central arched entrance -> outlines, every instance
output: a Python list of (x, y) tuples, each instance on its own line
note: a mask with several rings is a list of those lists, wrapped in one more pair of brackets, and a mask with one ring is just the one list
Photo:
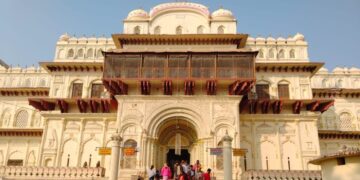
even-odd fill
[(159, 151), (158, 151), (157, 155), (162, 157), (156, 158), (163, 161), (157, 161), (157, 166), (161, 167), (166, 161), (172, 169), (176, 162), (180, 162), (184, 160), (190, 163), (196, 158), (197, 158), (194, 152), (196, 148), (195, 147), (198, 140), (198, 135), (196, 129), (194, 125), (184, 118), (179, 117), (175, 117), (166, 120), (162, 122), (159, 126), (157, 133), (157, 143), (159, 147)]

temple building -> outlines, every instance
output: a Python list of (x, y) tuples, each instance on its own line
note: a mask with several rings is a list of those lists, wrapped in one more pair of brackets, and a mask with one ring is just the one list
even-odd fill
[(344, 145), (350, 148), (360, 148), (360, 68), (336, 68), (332, 71), (325, 69), (323, 62), (309, 59), (307, 42), (303, 34), (298, 33), (287, 37), (252, 37), (246, 32), (237, 32), (237, 21), (230, 10), (221, 8), (212, 12), (204, 5), (188, 2), (171, 2), (157, 5), (148, 12), (142, 9), (137, 9), (130, 12), (123, 22), (123, 33), (115, 33), (110, 37), (77, 37), (64, 34), (57, 41), (53, 60), (39, 62), (39, 67), (13, 67), (0, 60), (0, 177), (18, 179), (29, 177), (40, 179), (94, 178), (108, 179), (115, 160), (112, 156), (115, 151), (109, 152), (116, 133), (121, 137), (119, 158), (118, 179), (126, 179), (145, 175), (146, 169), (153, 165), (158, 169), (166, 162), (172, 166), (177, 161), (185, 160), (192, 164), (199, 160), (204, 170), (211, 167), (214, 177), (219, 180), (224, 178), (223, 156), (211, 154), (211, 149), (222, 148), (222, 139), (226, 133), (233, 138), (232, 148), (244, 150), (243, 156), (232, 156), (232, 179), (248, 179), (260, 177), (304, 177), (321, 180), (321, 167), (308, 162), (327, 154), (339, 152)]

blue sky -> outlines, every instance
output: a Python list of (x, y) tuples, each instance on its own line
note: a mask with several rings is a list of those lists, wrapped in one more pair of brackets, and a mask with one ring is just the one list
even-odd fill
[[(56, 41), (60, 35), (66, 32), (80, 36), (84, 35), (89, 36), (93, 35), (100, 36), (104, 35), (108, 37), (113, 33), (122, 32), (122, 21), (132, 9), (141, 7), (148, 10), (155, 5), (165, 2), (172, 2), (172, 0), (74, 0), (0, 0), (0, 58), (9, 64), (25, 66), (35, 64), (41, 61), (52, 61), (54, 54)], [(360, 67), (360, 60), (359, 56), (360, 48), (360, 0), (243, 0), (192, 0), (208, 6), (212, 12), (222, 6), (233, 11), (238, 20), (238, 33), (247, 33), (253, 36), (261, 35), (266, 36), (271, 35), (275, 37), (293, 35), (298, 32), (304, 34), (306, 39), (309, 43), (309, 54), (312, 61), (326, 62), (326, 67), (331, 69), (337, 66), (355, 66)]]

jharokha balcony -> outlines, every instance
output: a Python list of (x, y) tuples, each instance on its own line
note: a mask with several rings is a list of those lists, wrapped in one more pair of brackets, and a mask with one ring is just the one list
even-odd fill
[(255, 57), (258, 52), (239, 50), (231, 52), (130, 52), (126, 50), (113, 50), (115, 51), (105, 53), (105, 57), (103, 83), (106, 89), (113, 95), (135, 94), (150, 95), (162, 94), (167, 95), (180, 94), (189, 95), (200, 94), (215, 95), (219, 94), (242, 95), (246, 94), (253, 86), (255, 82)]

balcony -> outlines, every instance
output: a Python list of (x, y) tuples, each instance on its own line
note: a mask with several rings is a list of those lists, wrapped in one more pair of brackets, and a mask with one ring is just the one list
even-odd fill
[(248, 180), (275, 180), (273, 179), (282, 180), (292, 180), (294, 179), (299, 180), (297, 179), (306, 180), (322, 180), (321, 171), (317, 171), (297, 170), (293, 170), (289, 171), (285, 170), (248, 170), (243, 174), (243, 178), (241, 179)]

